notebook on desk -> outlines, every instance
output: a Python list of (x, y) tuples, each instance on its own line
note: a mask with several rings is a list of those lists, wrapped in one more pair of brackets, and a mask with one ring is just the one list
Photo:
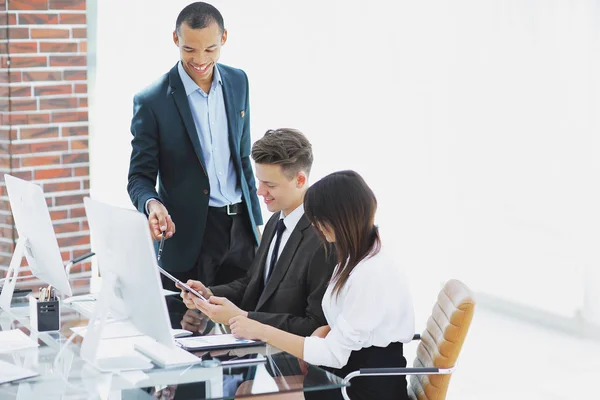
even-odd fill
[(241, 339), (237, 339), (231, 334), (221, 334), (217, 335), (198, 336), (176, 339), (176, 344), (188, 351), (214, 350), (219, 349), (230, 349), (242, 347), (246, 347), (265, 346), (264, 342), (252, 340)]

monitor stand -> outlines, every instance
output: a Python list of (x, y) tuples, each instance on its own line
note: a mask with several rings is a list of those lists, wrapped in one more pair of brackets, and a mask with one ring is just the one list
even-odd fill
[(127, 354), (122, 356), (98, 358), (98, 350), (102, 336), (102, 332), (107, 321), (107, 316), (110, 304), (110, 297), (114, 287), (117, 283), (116, 275), (109, 274), (105, 278), (105, 283), (102, 288), (94, 310), (94, 314), (90, 320), (86, 332), (81, 348), (80, 354), (82, 358), (103, 372), (107, 372), (137, 370), (148, 370), (153, 368), (154, 366), (150, 360), (136, 353)]
[(22, 258), (25, 256), (25, 249), (28, 244), (28, 239), (25, 237), (19, 237), (16, 244), (6, 276), (0, 295), (0, 307), (6, 311), (9, 311), (11, 304), (17, 279), (20, 271)]
[(187, 351), (175, 345), (174, 347), (170, 347), (158, 342), (149, 336), (141, 336), (136, 338), (136, 342), (134, 344), (135, 349), (161, 367), (166, 368), (201, 363), (202, 359)]

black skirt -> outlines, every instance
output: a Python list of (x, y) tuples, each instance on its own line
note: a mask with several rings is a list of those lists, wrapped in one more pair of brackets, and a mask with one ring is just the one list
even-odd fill
[[(374, 346), (351, 352), (347, 365), (340, 369), (321, 367), (343, 378), (350, 373), (365, 368), (373, 368), (406, 367), (406, 360), (403, 355), (403, 346), (401, 342), (391, 344), (384, 348)], [(408, 400), (406, 376), (361, 377), (357, 376), (350, 381), (351, 386), (346, 389), (351, 400)], [(305, 400), (334, 400), (343, 399), (340, 389), (315, 392), (305, 392)]]

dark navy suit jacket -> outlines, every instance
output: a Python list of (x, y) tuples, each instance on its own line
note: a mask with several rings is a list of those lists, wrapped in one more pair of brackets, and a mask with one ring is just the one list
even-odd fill
[[(204, 235), (207, 216), (210, 188), (201, 149), (201, 145), (195, 126), (184, 87), (176, 65), (169, 72), (134, 97), (134, 109), (131, 127), (133, 137), (128, 182), (128, 191), (135, 208), (145, 213), (146, 200), (157, 197), (166, 207), (176, 226), (176, 234), (168, 241), (169, 251), (164, 251), (161, 262), (166, 270), (177, 272), (190, 270), (197, 261)], [(244, 71), (217, 63), (223, 84), (223, 91), (228, 124), (230, 150), (249, 219), (258, 246), (260, 240), (255, 226), (263, 224), (250, 157), (251, 147), (248, 79)], [(155, 188), (158, 177), (158, 193)]]

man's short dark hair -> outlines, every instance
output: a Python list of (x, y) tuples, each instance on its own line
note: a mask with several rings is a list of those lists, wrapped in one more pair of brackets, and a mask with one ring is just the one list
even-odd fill
[(269, 164), (280, 165), (284, 174), (290, 179), (294, 177), (298, 172), (303, 171), (309, 176), (313, 161), (312, 145), (304, 135), (299, 131), (295, 129), (282, 128), (274, 130), (268, 130), (262, 138), (258, 140), (253, 144), (251, 154), (254, 161), (259, 164)]
[(204, 2), (194, 2), (185, 7), (179, 14), (176, 21), (176, 31), (178, 35), (180, 32), (180, 27), (182, 23), (186, 23), (191, 29), (202, 29), (207, 27), (212, 23), (217, 23), (222, 34), (225, 30), (223, 18), (220, 12), (213, 6)]

